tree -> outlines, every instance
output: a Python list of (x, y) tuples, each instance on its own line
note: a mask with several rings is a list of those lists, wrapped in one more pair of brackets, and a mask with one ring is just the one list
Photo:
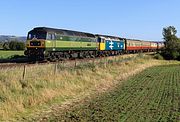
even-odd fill
[(17, 50), (16, 47), (16, 46), (18, 42), (16, 41), (11, 41), (9, 44), (9, 48), (12, 50)]
[(9, 42), (5, 42), (3, 45), (3, 49), (6, 50), (24, 50), (25, 48), (25, 43), (23, 42), (15, 41), (11, 41)]
[(177, 31), (174, 26), (168, 26), (170, 27), (163, 28), (163, 37), (165, 38), (163, 38), (165, 42), (165, 50), (163, 54), (164, 55), (166, 59), (176, 59), (180, 58), (180, 41), (176, 35)]
[(25, 43), (23, 42), (18, 42), (16, 46), (16, 50), (24, 50), (25, 48)]
[(3, 47), (4, 50), (9, 50), (9, 43), (8, 42), (4, 42)]

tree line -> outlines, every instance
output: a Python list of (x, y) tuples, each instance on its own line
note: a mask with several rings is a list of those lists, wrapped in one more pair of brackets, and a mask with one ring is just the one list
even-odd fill
[(176, 28), (174, 26), (171, 26), (163, 28), (163, 32), (162, 32), (165, 45), (165, 47), (163, 51), (162, 50), (161, 54), (165, 59), (172, 60), (172, 59), (175, 60), (180, 60), (180, 38), (179, 38), (176, 36), (177, 32)]
[(14, 40), (13, 41), (5, 42), (2, 44), (2, 49), (5, 50), (24, 50), (25, 48), (25, 43), (23, 42), (18, 41)]

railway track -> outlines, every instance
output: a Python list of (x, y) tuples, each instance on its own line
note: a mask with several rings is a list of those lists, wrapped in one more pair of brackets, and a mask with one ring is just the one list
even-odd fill
[(16, 62), (8, 62), (0, 63), (0, 69), (11, 68), (18, 67), (29, 66), (38, 65), (36, 64), (40, 65), (55, 64), (66, 63), (67, 65), (67, 63), (71, 64), (75, 64), (76, 66), (76, 62), (78, 64), (80, 64), (80, 62), (89, 62), (94, 61), (100, 59), (98, 60), (108, 58), (110, 57), (100, 57), (102, 58), (98, 58), (82, 59), (69, 59), (61, 61), (52, 61), (54, 62), (46, 61), (32, 61)]
[[(75, 63), (80, 64), (82, 62), (96, 62), (98, 60), (111, 59), (117, 57), (135, 57), (139, 54), (126, 54), (124, 55), (111, 56), (105, 57), (99, 57), (93, 58), (77, 59), (68, 59), (61, 61), (56, 61), (52, 62), (48, 61), (33, 61), (29, 60), (26, 58), (19, 59), (9, 60), (0, 61), (0, 69), (11, 68), (18, 67), (29, 66), (38, 65), (36, 64), (41, 65), (51, 64), (55, 64), (59, 63), (58, 64), (62, 63), (77, 64)], [(152, 53), (144, 53), (147, 54), (153, 54), (154, 52)], [(125, 58), (124, 61), (126, 60)]]

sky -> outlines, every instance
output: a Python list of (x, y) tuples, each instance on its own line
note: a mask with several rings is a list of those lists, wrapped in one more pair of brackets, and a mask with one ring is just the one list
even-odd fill
[[(0, 35), (5, 35), (26, 36), (28, 32), (35, 27), (48, 27), (73, 30), (92, 33), (97, 34), (101, 34), (112, 35), (126, 38), (137, 39), (161, 41), (163, 37), (162, 36), (162, 31), (163, 27), (174, 26), (180, 32), (180, 14), (179, 16), (180, 8), (180, 0), (1, 0), (0, 5)], [(179, 33), (176, 35), (179, 36)]]

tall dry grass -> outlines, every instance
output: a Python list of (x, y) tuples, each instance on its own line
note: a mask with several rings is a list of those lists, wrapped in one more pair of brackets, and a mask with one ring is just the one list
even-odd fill
[(25, 78), (22, 77), (23, 73), (23, 67), (10, 68), (4, 69), (0, 69), (0, 120), (17, 120), (23, 116), (28, 116), (33, 113), (37, 112), (51, 103), (63, 104), (63, 102), (71, 100), (76, 98), (80, 98), (80, 99), (93, 93), (106, 91), (106, 90), (111, 88), (125, 79), (131, 76), (140, 72), (146, 68), (151, 66), (164, 64), (168, 63), (178, 63), (176, 62), (171, 62), (154, 60), (146, 56), (138, 55), (127, 55), (114, 58), (112, 57), (104, 59), (100, 59), (86, 63), (78, 62), (74, 68), (73, 64), (57, 64), (37, 65), (26, 67), (26, 71)]

